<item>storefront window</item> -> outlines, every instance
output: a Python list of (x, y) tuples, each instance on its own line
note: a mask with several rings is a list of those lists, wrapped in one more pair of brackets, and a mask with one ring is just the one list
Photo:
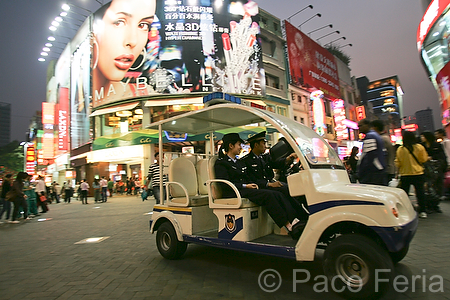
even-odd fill
[(119, 133), (124, 133), (143, 129), (142, 124), (143, 113), (141, 108), (136, 108), (132, 110), (120, 111), (106, 114), (98, 116), (96, 120), (96, 136), (106, 136)]
[(433, 77), (449, 62), (450, 23), (450, 13), (446, 13), (441, 19), (437, 21), (434, 25), (429, 31), (428, 35), (423, 44), (422, 56), (427, 68)]

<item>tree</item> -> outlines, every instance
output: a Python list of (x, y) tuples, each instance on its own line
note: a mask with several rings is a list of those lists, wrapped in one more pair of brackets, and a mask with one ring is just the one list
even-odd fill
[(331, 44), (330, 45), (325, 47), (328, 51), (338, 58), (348, 66), (350, 66), (349, 65), (351, 58), (340, 50), (338, 46)]
[(0, 175), (11, 173), (17, 173), (23, 171), (24, 161), (24, 156), (22, 147), (18, 141), (12, 141), (12, 142), (0, 148)]

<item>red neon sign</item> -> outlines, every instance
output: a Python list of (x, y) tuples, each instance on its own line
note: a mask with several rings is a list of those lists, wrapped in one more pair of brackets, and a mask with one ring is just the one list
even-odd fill
[(357, 106), (356, 109), (356, 115), (357, 121), (359, 121), (366, 118), (366, 115), (364, 106)]

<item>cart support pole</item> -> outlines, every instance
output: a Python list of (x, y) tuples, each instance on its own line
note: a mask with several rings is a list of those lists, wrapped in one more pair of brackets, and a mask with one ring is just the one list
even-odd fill
[[(163, 159), (164, 155), (163, 150), (163, 143), (162, 128), (161, 124), (157, 127), (159, 127), (159, 153), (160, 179), (160, 199), (161, 205), (164, 205), (164, 197), (161, 197), (165, 194), (164, 191), (163, 183), (164, 177), (163, 179), (164, 174), (163, 169), (164, 168), (163, 163)], [(167, 198), (170, 195), (166, 195)]]

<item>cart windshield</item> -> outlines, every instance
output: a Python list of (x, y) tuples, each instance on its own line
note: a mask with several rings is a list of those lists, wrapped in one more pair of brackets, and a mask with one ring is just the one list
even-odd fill
[(306, 158), (311, 168), (334, 168), (345, 169), (343, 163), (333, 148), (321, 137), (314, 131), (307, 127), (295, 121), (282, 116), (267, 112), (275, 122), (289, 133), (296, 143), (304, 157)]

